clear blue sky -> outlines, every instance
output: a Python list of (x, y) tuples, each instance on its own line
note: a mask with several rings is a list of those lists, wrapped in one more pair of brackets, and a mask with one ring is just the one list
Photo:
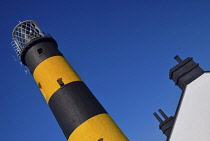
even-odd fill
[(0, 141), (64, 141), (66, 140), (62, 132), (31, 75), (26, 75), (23, 68), (13, 58), (14, 52), (10, 44), (12, 39), (11, 34), (13, 29), (20, 21), (33, 20), (39, 23), (42, 31), (50, 33), (59, 44), (59, 49), (64, 55), (108, 112), (131, 141), (165, 141), (165, 137), (158, 128), (159, 122), (151, 115), (160, 108), (164, 110), (169, 116), (174, 114), (179, 98), (181, 91), (169, 78), (169, 69), (178, 63), (172, 58), (178, 54), (183, 60), (187, 57), (193, 57), (205, 71), (210, 71), (210, 2), (207, 0), (139, 0), (64, 0), (57, 1), (49, 0), (26, 1), (20, 0), (1, 0), (0, 9), (0, 16), (1, 20), (0, 25), (0, 67), (1, 80), (0, 91)]

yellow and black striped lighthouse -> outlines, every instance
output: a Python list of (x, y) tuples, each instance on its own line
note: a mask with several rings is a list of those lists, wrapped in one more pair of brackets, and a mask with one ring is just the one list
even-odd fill
[(68, 141), (128, 141), (127, 137), (123, 133), (96, 98), (77, 74), (70, 65), (59, 50), (56, 41), (49, 35), (42, 32), (39, 27), (37, 23), (33, 21), (25, 21), (18, 24), (14, 29), (12, 34), (14, 43), (13, 47), (17, 54), (23, 64), (28, 67), (44, 97), (55, 117)]

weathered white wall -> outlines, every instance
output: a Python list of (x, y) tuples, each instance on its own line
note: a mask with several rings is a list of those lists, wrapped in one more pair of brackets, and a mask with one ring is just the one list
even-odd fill
[(205, 73), (187, 86), (184, 95), (181, 105), (174, 128), (173, 128), (171, 136), (170, 141), (210, 141), (210, 74), (209, 72), (205, 72)]

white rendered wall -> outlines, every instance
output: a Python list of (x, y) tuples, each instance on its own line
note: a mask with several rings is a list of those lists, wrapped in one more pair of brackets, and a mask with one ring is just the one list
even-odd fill
[(210, 141), (210, 72), (205, 72), (205, 73), (195, 80), (189, 84), (186, 88), (183, 99), (180, 106), (175, 123), (171, 136), (170, 141)]

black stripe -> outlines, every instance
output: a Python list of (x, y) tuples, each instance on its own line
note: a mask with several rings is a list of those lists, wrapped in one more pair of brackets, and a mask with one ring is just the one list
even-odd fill
[(53, 94), (49, 101), (49, 105), (56, 119), (64, 133), (67, 139), (68, 139), (71, 133), (81, 124), (90, 118), (96, 115), (104, 113), (108, 113), (106, 111), (91, 92), (85, 84), (81, 81), (75, 81), (77, 82), (72, 82), (63, 86)]
[(46, 37), (40, 37), (42, 38), (37, 38), (33, 40), (28, 44), (25, 46), (27, 46), (24, 50), (21, 55), (22, 62), (30, 69), (32, 75), (35, 69), (41, 62), (50, 57), (55, 56), (62, 56), (62, 53), (57, 49), (57, 45), (56, 41), (52, 38)]

